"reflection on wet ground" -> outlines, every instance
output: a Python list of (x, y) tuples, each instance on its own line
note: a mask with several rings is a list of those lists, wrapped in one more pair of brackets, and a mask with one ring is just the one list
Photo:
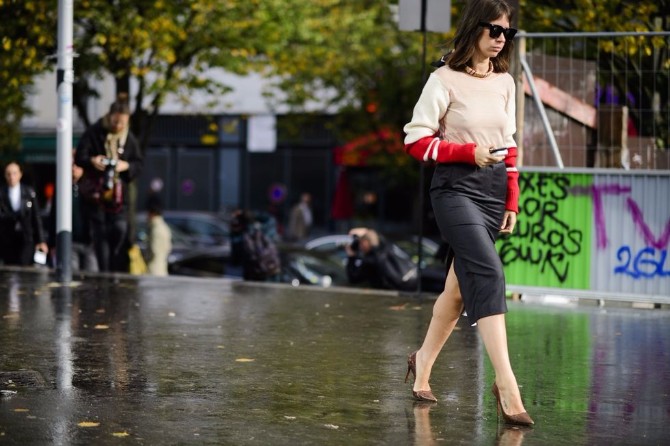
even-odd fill
[(578, 307), (562, 308), (511, 303), (508, 321), (510, 351), (527, 409), (537, 423), (534, 429), (511, 429), (497, 423), (494, 399), (490, 391), (493, 375), (475, 330), (462, 321), (433, 370), (432, 387), (440, 403), (427, 405), (412, 402), (409, 384), (403, 384), (407, 354), (421, 343), (433, 304), (411, 297), (276, 286), (260, 286), (216, 280), (90, 277), (74, 288), (52, 286), (53, 275), (0, 269), (0, 444), (119, 444), (120, 439), (129, 444), (299, 444), (522, 445), (666, 444), (670, 434), (670, 311)]

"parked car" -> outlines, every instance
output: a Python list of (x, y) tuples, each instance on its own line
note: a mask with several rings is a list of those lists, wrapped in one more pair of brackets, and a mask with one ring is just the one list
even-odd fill
[(210, 247), (214, 245), (230, 247), (230, 227), (229, 223), (213, 213), (196, 211), (164, 211), (163, 218), (170, 227), (176, 228), (186, 235), (192, 238), (193, 242), (200, 246)]
[[(165, 211), (163, 216), (172, 233), (172, 250), (168, 258), (168, 272), (172, 275), (182, 275), (208, 277), (222, 277), (226, 271), (226, 265), (230, 258), (231, 250), (228, 224), (214, 215), (203, 212), (177, 211)], [(146, 256), (148, 234), (146, 213), (137, 213), (136, 219), (137, 229), (137, 241), (142, 251)]]
[[(333, 253), (337, 252), (338, 257), (346, 264), (346, 253), (343, 248), (353, 240), (350, 234), (334, 234), (318, 237), (310, 240), (305, 243), (305, 248), (309, 250), (314, 250)], [(418, 236), (403, 237), (395, 236), (385, 237), (386, 240), (392, 242), (392, 248), (396, 254), (403, 256), (409, 256), (416, 264), (418, 261)], [(433, 266), (440, 263), (439, 259), (436, 259), (436, 254), (439, 249), (439, 244), (430, 238), (422, 237), (422, 258), (423, 266)]]
[[(444, 288), (444, 284), (446, 277), (445, 267), (435, 258), (439, 245), (434, 241), (428, 238), (422, 238), (422, 252), (421, 289), (427, 292), (441, 292)], [(310, 251), (319, 252), (338, 262), (345, 269), (348, 258), (344, 247), (352, 242), (352, 236), (348, 234), (335, 234), (318, 237), (305, 242), (305, 248)], [(416, 264), (418, 260), (418, 237), (414, 236), (408, 237), (392, 237), (384, 237), (391, 250), (392, 254), (402, 258), (409, 259)]]
[(216, 247), (212, 248), (197, 248), (186, 251), (176, 255), (170, 254), (168, 269), (170, 275), (174, 275), (204, 277), (223, 277), (227, 271), (227, 263), (219, 248)]
[[(430, 238), (423, 237), (421, 238), (422, 260), (422, 267), (424, 268), (429, 267), (442, 266), (441, 260), (436, 256), (440, 248), (440, 244)], [(419, 262), (419, 255), (418, 251), (419, 247), (419, 237), (415, 235), (407, 237), (390, 236), (389, 239), (405, 252), (409, 254), (415, 264)]]
[[(173, 232), (178, 231), (183, 237), (184, 242), (192, 247), (211, 248), (215, 246), (219, 248), (225, 258), (230, 258), (230, 230), (229, 223), (213, 213), (196, 211), (166, 211), (162, 214), (164, 219)], [(136, 215), (137, 222), (146, 222), (146, 213), (141, 212)]]
[(337, 286), (348, 286), (348, 282), (345, 269), (340, 262), (330, 257), (328, 254), (315, 251), (311, 251), (299, 246), (282, 244), (279, 248), (282, 265), (281, 281), (285, 283), (289, 283), (294, 286), (305, 285), (315, 285), (324, 287)]

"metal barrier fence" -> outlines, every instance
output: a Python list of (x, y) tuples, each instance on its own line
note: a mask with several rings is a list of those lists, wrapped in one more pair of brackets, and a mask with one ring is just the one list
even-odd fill
[(522, 162), (524, 166), (609, 167), (631, 169), (670, 169), (670, 55), (670, 32), (595, 32), (591, 33), (520, 33), (517, 43), (522, 81), (519, 90), (519, 130), (523, 137), (517, 139), (523, 154)]

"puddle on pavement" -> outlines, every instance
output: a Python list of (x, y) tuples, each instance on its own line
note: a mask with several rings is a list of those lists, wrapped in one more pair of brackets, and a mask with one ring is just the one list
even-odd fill
[(421, 344), (432, 310), (432, 300), (420, 302), (413, 297), (379, 296), (301, 288), (236, 285), (226, 281), (89, 277), (76, 287), (56, 287), (50, 274), (0, 271), (0, 372), (32, 371), (43, 379), (41, 387), (0, 385), (0, 389), (17, 392), (0, 397), (0, 441), (9, 444), (45, 443), (82, 444), (115, 444), (120, 434), (147, 444), (202, 442), (226, 444), (591, 444), (629, 440), (637, 444), (660, 444), (670, 420), (670, 329), (670, 311), (652, 310), (547, 307), (511, 303), (507, 319), (511, 358), (526, 406), (538, 425), (531, 431), (505, 428), (496, 422), (495, 402), (489, 388), (494, 376), (475, 330), (462, 320), (436, 364), (430, 384), (440, 403), (430, 406), (413, 403), (409, 384), (404, 384), (407, 354)]

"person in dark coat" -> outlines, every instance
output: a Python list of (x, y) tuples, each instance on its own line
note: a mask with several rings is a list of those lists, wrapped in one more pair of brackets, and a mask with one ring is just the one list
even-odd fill
[(82, 197), (82, 215), (90, 225), (99, 271), (129, 272), (128, 249), (130, 245), (128, 238), (129, 221), (128, 214), (129, 199), (128, 186), (141, 172), (143, 164), (143, 158), (139, 144), (129, 128), (130, 109), (125, 96), (120, 96), (111, 106), (107, 114), (86, 130), (78, 145), (75, 156), (75, 163), (85, 170), (79, 186), (79, 191)]
[(10, 162), (4, 169), (5, 183), (0, 188), (0, 258), (5, 265), (16, 265), (25, 266), (33, 264), (35, 251), (39, 251), (45, 254), (48, 252), (45, 235), (42, 225), (39, 208), (34, 189), (27, 185), (21, 183), (22, 171), (18, 163)]
[(357, 285), (367, 285), (373, 288), (386, 289), (392, 289), (402, 291), (415, 291), (418, 284), (417, 266), (409, 258), (401, 257), (393, 251), (390, 244), (386, 242), (375, 230), (367, 228), (353, 228), (348, 232), (352, 237), (352, 242), (345, 246), (347, 257), (346, 271), (349, 283)]
[[(71, 198), (72, 212), (72, 230), (71, 234), (72, 240), (72, 252), (71, 261), (72, 271), (77, 272), (81, 271), (92, 272), (98, 272), (98, 265), (93, 246), (91, 232), (87, 222), (82, 218), (81, 211), (81, 199), (79, 191), (80, 180), (83, 174), (83, 169), (73, 163), (72, 170), (72, 194)], [(49, 214), (46, 222), (46, 226), (50, 232), (49, 239), (49, 244), (54, 266), (56, 265), (55, 253), (57, 234), (56, 222), (57, 214), (57, 194), (55, 194)]]

